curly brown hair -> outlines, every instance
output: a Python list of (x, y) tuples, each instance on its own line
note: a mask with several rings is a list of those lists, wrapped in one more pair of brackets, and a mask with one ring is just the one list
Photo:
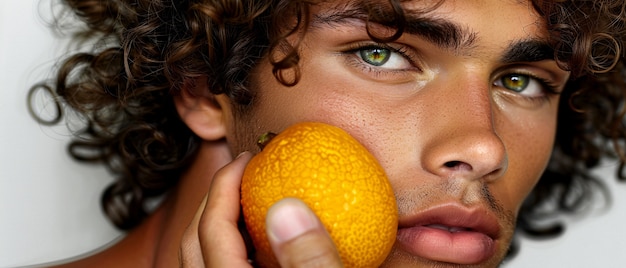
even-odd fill
[[(109, 218), (121, 229), (132, 229), (146, 216), (145, 202), (151, 198), (163, 195), (177, 183), (177, 179), (197, 151), (200, 140), (179, 120), (171, 97), (198, 77), (207, 77), (208, 88), (215, 94), (226, 94), (243, 112), (254, 98), (254, 92), (248, 88), (248, 75), (257, 62), (268, 55), (274, 67), (274, 76), (286, 85), (297, 83), (283, 79), (280, 72), (287, 69), (298, 70), (298, 49), (284, 40), (307, 27), (308, 10), (313, 1), (274, 0), (262, 1), (230, 0), (187, 0), (175, 1), (153, 0), (64, 0), (65, 4), (87, 25), (86, 30), (79, 32), (77, 38), (96, 41), (92, 52), (72, 54), (59, 68), (55, 82), (36, 85), (31, 91), (45, 88), (59, 97), (58, 107), (65, 106), (85, 117), (87, 125), (69, 146), (70, 154), (78, 160), (103, 163), (118, 177), (102, 195), (102, 205)], [(519, 231), (540, 237), (560, 232), (560, 225), (542, 229), (534, 223), (558, 212), (575, 212), (584, 207), (595, 189), (603, 189), (602, 184), (589, 172), (604, 157), (617, 157), (620, 163), (616, 176), (623, 180), (626, 157), (624, 151), (625, 130), (624, 123), (626, 96), (626, 68), (622, 49), (626, 38), (626, 2), (609, 0), (593, 1), (560, 0), (550, 1), (536, 0), (531, 3), (545, 20), (555, 52), (555, 59), (573, 75), (565, 90), (560, 105), (556, 143), (550, 165), (522, 208), (518, 221)], [(383, 4), (369, 5), (371, 16), (377, 16), (380, 8), (390, 10), (395, 16), (376, 19), (396, 28), (398, 32), (388, 37), (371, 37), (388, 43), (402, 35), (404, 15), (400, 0), (390, 0)], [(278, 49), (284, 57), (276, 59), (271, 54)]]

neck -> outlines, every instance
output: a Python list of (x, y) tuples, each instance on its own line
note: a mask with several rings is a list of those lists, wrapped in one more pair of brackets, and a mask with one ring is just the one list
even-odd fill
[(194, 216), (201, 202), (208, 191), (213, 177), (216, 171), (232, 160), (232, 156), (225, 141), (218, 142), (204, 142), (193, 162), (187, 170), (181, 177), (177, 186), (154, 212), (141, 224), (130, 232), (120, 241), (111, 247), (87, 258), (60, 265), (55, 267), (160, 267), (178, 267), (178, 253), (182, 235)]

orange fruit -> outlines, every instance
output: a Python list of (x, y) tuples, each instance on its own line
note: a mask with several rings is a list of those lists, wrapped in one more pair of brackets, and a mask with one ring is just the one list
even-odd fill
[(384, 171), (376, 159), (368, 152), (366, 148), (347, 133), (339, 128), (325, 124), (308, 122), (294, 125), (286, 129), (272, 139), (249, 163), (245, 169), (241, 188), (243, 213), (248, 230), (258, 254), (268, 256), (276, 262), (265, 231), (265, 217), (270, 206), (286, 197), (295, 197), (300, 199), (310, 207), (320, 219), (332, 238), (346, 267), (378, 267), (385, 259), (395, 242), (398, 217), (396, 202), (393, 191)]

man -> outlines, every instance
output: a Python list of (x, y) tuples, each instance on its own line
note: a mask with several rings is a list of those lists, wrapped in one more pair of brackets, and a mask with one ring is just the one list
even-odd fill
[[(584, 75), (622, 67), (620, 50), (624, 37), (624, 17), (613, 12), (624, 8), (624, 3), (592, 4), (574, 1), (563, 3), (489, 0), (483, 1), (345, 1), (253, 3), (233, 1), (202, 3), (145, 1), (113, 3), (67, 1), (94, 31), (119, 40), (119, 44), (90, 54), (80, 54), (67, 61), (59, 73), (57, 93), (89, 119), (88, 140), (73, 143), (74, 155), (81, 158), (81, 148), (95, 149), (95, 158), (108, 164), (121, 178), (104, 193), (105, 210), (120, 228), (132, 229), (124, 240), (100, 253), (67, 266), (132, 266), (237, 267), (260, 263), (264, 256), (252, 256), (237, 225), (240, 220), (239, 190), (241, 175), (253, 152), (257, 152), (256, 137), (267, 131), (277, 132), (299, 121), (320, 121), (343, 128), (367, 147), (383, 166), (394, 189), (400, 214), (397, 241), (384, 267), (497, 266), (508, 253), (520, 209), (548, 166), (574, 160), (564, 170), (603, 154), (581, 155), (597, 148), (585, 148), (571, 157), (561, 156), (551, 160), (551, 154), (579, 150), (571, 144), (594, 145), (574, 134), (557, 132), (557, 124), (577, 128), (598, 118), (571, 120), (574, 113), (559, 114), (574, 100), (568, 97), (585, 85)], [(333, 244), (313, 214), (298, 200), (287, 200), (277, 203), (267, 218), (272, 245), (281, 267), (336, 266), (341, 265)], [(604, 90), (588, 94), (605, 99), (620, 97), (609, 109), (618, 112), (626, 89), (619, 73), (605, 76)], [(167, 195), (161, 205), (146, 218), (142, 202), (167, 191)], [(572, 15), (578, 4), (595, 19), (597, 28)], [(623, 139), (625, 133), (619, 128), (604, 136)], [(614, 115), (606, 125), (621, 124), (623, 115)], [(575, 142), (555, 141), (555, 136), (574, 137)], [(585, 43), (599, 45), (591, 50), (583, 50)], [(592, 129), (599, 129), (604, 123), (598, 122)]]

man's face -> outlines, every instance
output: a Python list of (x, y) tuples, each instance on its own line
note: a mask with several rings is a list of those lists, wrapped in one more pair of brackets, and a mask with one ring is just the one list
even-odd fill
[[(550, 59), (553, 54), (544, 45), (547, 35), (543, 22), (529, 4), (518, 1), (485, 0), (481, 1), (446, 1), (432, 12), (408, 16), (408, 23), (402, 38), (387, 44), (374, 43), (368, 36), (364, 21), (359, 18), (358, 8), (336, 5), (338, 1), (314, 7), (311, 24), (299, 48), (301, 79), (296, 86), (286, 87), (276, 80), (267, 61), (261, 63), (252, 75), (252, 87), (257, 94), (250, 116), (236, 119), (228, 139), (234, 150), (258, 150), (254, 142), (260, 133), (269, 131), (278, 132), (298, 121), (318, 121), (342, 127), (365, 145), (380, 162), (388, 174), (396, 196), (399, 210), (398, 239), (385, 265), (391, 267), (401, 267), (408, 264), (428, 266), (461, 264), (481, 266), (496, 266), (505, 255), (513, 234), (516, 215), (523, 200), (536, 183), (545, 167), (552, 149), (559, 96), (548, 92), (552, 85), (559, 92), (569, 76)], [(417, 1), (407, 1), (404, 5), (407, 12), (433, 5)], [(373, 23), (370, 28), (373, 33), (389, 33)]]

